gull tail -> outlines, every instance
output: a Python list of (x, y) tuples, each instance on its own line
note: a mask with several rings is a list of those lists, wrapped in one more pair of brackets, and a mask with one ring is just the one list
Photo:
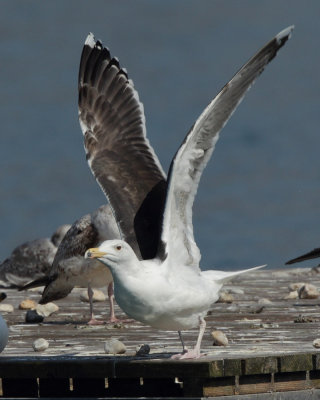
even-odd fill
[(213, 280), (218, 283), (223, 284), (229, 281), (235, 277), (239, 275), (251, 272), (255, 270), (262, 269), (260, 268), (266, 267), (266, 263), (265, 265), (262, 265), (247, 269), (238, 271), (230, 271), (232, 272), (224, 271), (216, 271), (218, 270), (205, 271), (203, 272), (208, 278)]
[(315, 248), (315, 249), (298, 257), (290, 260), (286, 262), (286, 265), (292, 264), (298, 262), (299, 262), (316, 258), (320, 257), (320, 248)]

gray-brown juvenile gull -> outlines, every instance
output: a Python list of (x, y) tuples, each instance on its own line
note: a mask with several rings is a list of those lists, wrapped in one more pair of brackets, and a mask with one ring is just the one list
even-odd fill
[(90, 307), (90, 317), (89, 324), (98, 324), (103, 322), (95, 319), (93, 309), (93, 288), (108, 287), (108, 293), (110, 309), (110, 322), (114, 322), (117, 320), (115, 316), (114, 307), (113, 282), (111, 273), (103, 267), (98, 261), (86, 260), (84, 255), (87, 248), (94, 243), (98, 245), (103, 241), (112, 238), (118, 238), (120, 237), (118, 228), (109, 205), (103, 205), (93, 212), (82, 217), (74, 222), (61, 242), (53, 260), (50, 260), (52, 264), (46, 275), (40, 277), (24, 286), (23, 290), (41, 285), (46, 285), (39, 303), (43, 304), (66, 297), (71, 292), (74, 287), (87, 287)]
[(66, 225), (59, 226), (50, 238), (41, 238), (26, 242), (18, 246), (12, 251), (11, 255), (0, 264), (0, 286), (5, 287), (12, 287), (16, 288), (27, 283), (32, 279), (37, 279), (45, 277), (49, 272), (58, 247), (71, 225), (64, 224)]
[[(98, 259), (111, 270), (114, 281), (115, 296), (118, 304), (128, 315), (144, 323), (160, 329), (169, 330), (180, 330), (200, 326), (199, 335), (195, 348), (175, 357), (178, 358), (198, 358), (206, 324), (204, 318), (211, 305), (218, 299), (218, 292), (224, 282), (239, 274), (261, 267), (235, 272), (229, 272), (209, 270), (203, 272), (200, 268), (200, 252), (194, 240), (192, 220), (192, 208), (201, 175), (214, 150), (220, 132), (252, 84), (289, 38), (293, 27), (289, 27), (278, 34), (250, 59), (224, 87), (206, 108), (193, 126), (173, 159), (169, 170), (165, 206), (161, 209), (160, 220), (161, 232), (157, 239), (157, 252), (151, 259), (139, 260), (132, 246), (127, 239), (106, 241), (97, 248), (89, 249), (85, 256), (90, 259)], [(89, 163), (94, 174), (110, 201), (111, 206), (115, 211), (116, 218), (120, 226), (126, 214), (118, 205), (120, 199), (128, 193), (126, 183), (121, 175), (127, 172), (137, 175), (140, 165), (135, 160), (136, 138), (122, 137), (120, 132), (116, 132), (122, 156), (119, 168), (116, 157), (107, 170), (100, 167), (99, 152), (94, 152), (100, 139), (100, 132), (92, 115), (88, 113), (82, 121), (82, 128), (86, 137)], [(98, 61), (91, 75), (91, 80), (99, 79), (104, 72)], [(102, 45), (89, 36), (88, 43), (93, 48), (102, 51)], [(108, 107), (97, 97), (95, 102), (91, 100), (92, 110), (97, 103), (99, 108)], [(121, 97), (120, 92), (114, 90), (114, 99)], [(144, 137), (140, 133), (138, 147)], [(109, 138), (105, 135), (102, 139), (107, 143)], [(122, 73), (117, 78), (126, 80)], [(96, 60), (102, 55), (98, 50)], [(139, 176), (133, 176), (135, 181)]]

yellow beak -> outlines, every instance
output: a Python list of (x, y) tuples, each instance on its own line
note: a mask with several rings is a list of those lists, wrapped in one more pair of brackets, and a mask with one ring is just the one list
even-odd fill
[(100, 248), (91, 248), (87, 250), (85, 254), (85, 258), (100, 258), (107, 254), (106, 252), (103, 252), (98, 249)]

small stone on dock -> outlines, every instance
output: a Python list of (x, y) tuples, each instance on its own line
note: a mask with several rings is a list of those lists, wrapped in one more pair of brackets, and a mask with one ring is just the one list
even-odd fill
[(20, 310), (26, 310), (35, 309), (37, 307), (37, 303), (33, 300), (29, 299), (25, 299), (20, 302), (19, 307)]
[(287, 295), (284, 297), (285, 300), (296, 299), (298, 298), (298, 292), (299, 291), (295, 290), (293, 291), (292, 291)]
[(40, 339), (36, 339), (33, 343), (33, 347), (34, 351), (38, 352), (46, 350), (49, 346), (49, 344), (47, 340), (43, 338), (38, 338)]
[(214, 340), (213, 345), (218, 346), (227, 346), (228, 344), (228, 340), (226, 336), (222, 331), (216, 330), (217, 331), (212, 331), (211, 334)]
[(7, 294), (5, 292), (1, 292), (0, 295), (0, 301), (2, 301), (7, 298)]
[(145, 356), (149, 354), (150, 352), (150, 346), (147, 344), (142, 345), (139, 349), (138, 347), (138, 350), (136, 352), (136, 356)]
[(2, 304), (1, 302), (0, 307), (0, 312), (12, 313), (14, 310), (14, 309), (13, 305), (9, 304)]
[(46, 304), (38, 304), (36, 308), (37, 313), (41, 316), (46, 317), (50, 316), (50, 315), (59, 310), (59, 308), (55, 303), (51, 302), (50, 302)]
[(317, 299), (319, 296), (319, 292), (317, 288), (314, 285), (310, 284), (305, 284), (305, 285), (301, 287), (298, 291), (299, 298), (302, 299)]
[(249, 307), (249, 312), (252, 314), (257, 314), (262, 312), (265, 307), (266, 306), (262, 304), (258, 304), (256, 305), (251, 306), (253, 307)]
[(316, 339), (313, 341), (313, 346), (316, 348), (320, 348), (320, 338)]
[(105, 342), (104, 347), (105, 353), (110, 354), (124, 354), (126, 351), (126, 347), (123, 342), (122, 342), (117, 339), (113, 338)]
[(307, 283), (303, 282), (296, 282), (298, 283), (293, 283), (288, 286), (289, 291), (294, 291), (298, 290), (297, 291)]
[(44, 318), (44, 317), (38, 314), (36, 310), (28, 310), (26, 314), (25, 321), (28, 323), (38, 323), (43, 322)]

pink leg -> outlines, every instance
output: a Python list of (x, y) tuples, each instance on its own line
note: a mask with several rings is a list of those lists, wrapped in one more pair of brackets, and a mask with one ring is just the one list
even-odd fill
[(200, 317), (199, 320), (199, 326), (200, 328), (198, 337), (197, 342), (193, 350), (188, 350), (184, 353), (175, 355), (170, 358), (174, 359), (194, 359), (199, 358), (204, 355), (200, 353), (201, 344), (203, 336), (205, 331), (206, 325), (204, 318)]
[(113, 282), (110, 282), (108, 286), (108, 294), (110, 310), (110, 314), (108, 322), (113, 323), (120, 322), (120, 320), (115, 316), (114, 303), (114, 295)]
[(93, 311), (93, 291), (89, 282), (88, 287), (88, 293), (90, 309), (90, 320), (88, 323), (88, 325), (99, 325), (103, 324), (103, 322), (96, 319), (95, 319)]
[(119, 323), (117, 322), (128, 323), (132, 322), (135, 320), (129, 319), (119, 319), (115, 316), (114, 303), (114, 286), (112, 281), (108, 286), (108, 293), (110, 309), (110, 313), (109, 320), (106, 322), (111, 323)]

